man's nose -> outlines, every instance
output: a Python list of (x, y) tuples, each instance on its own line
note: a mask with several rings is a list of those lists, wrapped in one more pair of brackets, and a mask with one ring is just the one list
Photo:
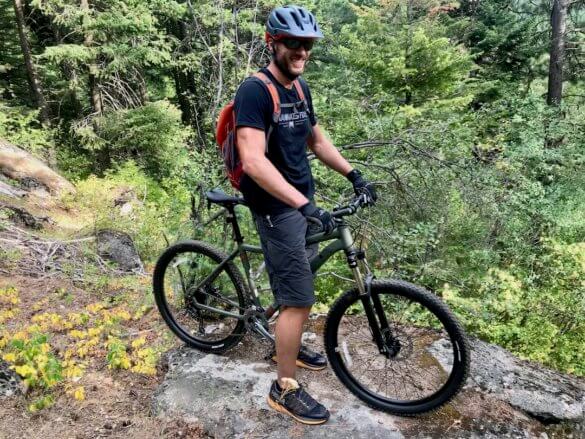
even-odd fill
[(308, 52), (302, 44), (300, 47), (294, 50), (294, 53), (297, 55), (302, 55), (307, 56), (308, 54)]

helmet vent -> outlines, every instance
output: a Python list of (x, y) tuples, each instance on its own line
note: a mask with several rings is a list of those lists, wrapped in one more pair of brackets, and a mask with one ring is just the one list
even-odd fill
[(275, 15), (275, 16), (278, 20), (280, 25), (287, 28), (289, 27), (286, 22), (286, 20), (281, 14), (277, 12)]
[(299, 19), (298, 14), (294, 13), (291, 13), (291, 15), (294, 20), (296, 24), (299, 28), (303, 29), (303, 26), (300, 20)]

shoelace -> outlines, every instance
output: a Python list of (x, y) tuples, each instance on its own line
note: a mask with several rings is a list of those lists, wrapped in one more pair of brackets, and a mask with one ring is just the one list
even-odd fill
[[(304, 385), (299, 383), (299, 387), (296, 388), (292, 387), (288, 387), (282, 390), (280, 396), (281, 399), (284, 400), (285, 396), (291, 393), (294, 393), (298, 391), (297, 397), (297, 401), (298, 401), (308, 410), (310, 410), (310, 407), (304, 399), (304, 397), (308, 397), (308, 398), (312, 399), (308, 393), (304, 389)], [(308, 402), (312, 402), (310, 399)]]

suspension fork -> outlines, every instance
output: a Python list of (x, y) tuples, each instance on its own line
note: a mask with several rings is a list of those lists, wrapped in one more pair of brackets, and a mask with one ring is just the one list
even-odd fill
[(387, 349), (382, 332), (388, 329), (388, 323), (380, 301), (379, 296), (371, 294), (371, 285), (373, 278), (372, 274), (365, 263), (360, 264), (367, 268), (366, 272), (365, 279), (361, 272), (360, 267), (358, 263), (358, 259), (363, 259), (363, 254), (354, 250), (349, 250), (347, 254), (348, 265), (352, 271), (359, 293), (359, 297), (363, 305), (370, 328), (372, 333), (373, 339), (377, 346), (380, 353), (386, 353)]

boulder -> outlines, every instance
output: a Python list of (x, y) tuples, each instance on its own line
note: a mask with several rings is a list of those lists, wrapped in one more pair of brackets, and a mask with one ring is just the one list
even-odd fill
[[(554, 423), (567, 422), (585, 425), (585, 380), (574, 376), (558, 373), (539, 364), (519, 359), (501, 347), (478, 340), (474, 340), (471, 344), (471, 369), (466, 388), (490, 395), (505, 402), (527, 414), (545, 423)], [(442, 349), (441, 343), (437, 342), (434, 346), (434, 355), (444, 364), (447, 360), (448, 353)]]
[[(264, 437), (269, 438), (333, 438), (337, 439), (372, 438), (515, 438), (580, 437), (583, 432), (583, 412), (584, 380), (552, 371), (541, 366), (518, 359), (503, 349), (477, 340), (471, 340), (472, 356), (471, 373), (466, 386), (452, 402), (434, 412), (410, 418), (395, 416), (371, 409), (346, 389), (329, 368), (317, 373), (300, 369), (297, 378), (308, 386), (309, 393), (329, 408), (332, 415), (328, 423), (318, 426), (306, 426), (270, 409), (266, 402), (268, 389), (276, 374), (276, 366), (264, 359), (270, 347), (251, 337), (247, 337), (236, 347), (222, 355), (207, 354), (185, 347), (168, 352), (161, 368), (167, 371), (164, 381), (153, 396), (152, 407), (154, 414), (162, 418), (170, 418), (199, 423), (207, 435), (218, 438)], [(322, 338), (323, 319), (319, 318), (302, 338), (314, 350), (323, 351)], [(440, 340), (433, 345), (430, 353), (443, 365), (448, 362)], [(550, 424), (553, 419), (561, 424)]]
[(123, 232), (105, 229), (98, 231), (96, 235), (97, 243), (98, 255), (117, 264), (119, 269), (124, 272), (142, 274), (144, 273), (144, 267), (139, 255), (130, 236)]

